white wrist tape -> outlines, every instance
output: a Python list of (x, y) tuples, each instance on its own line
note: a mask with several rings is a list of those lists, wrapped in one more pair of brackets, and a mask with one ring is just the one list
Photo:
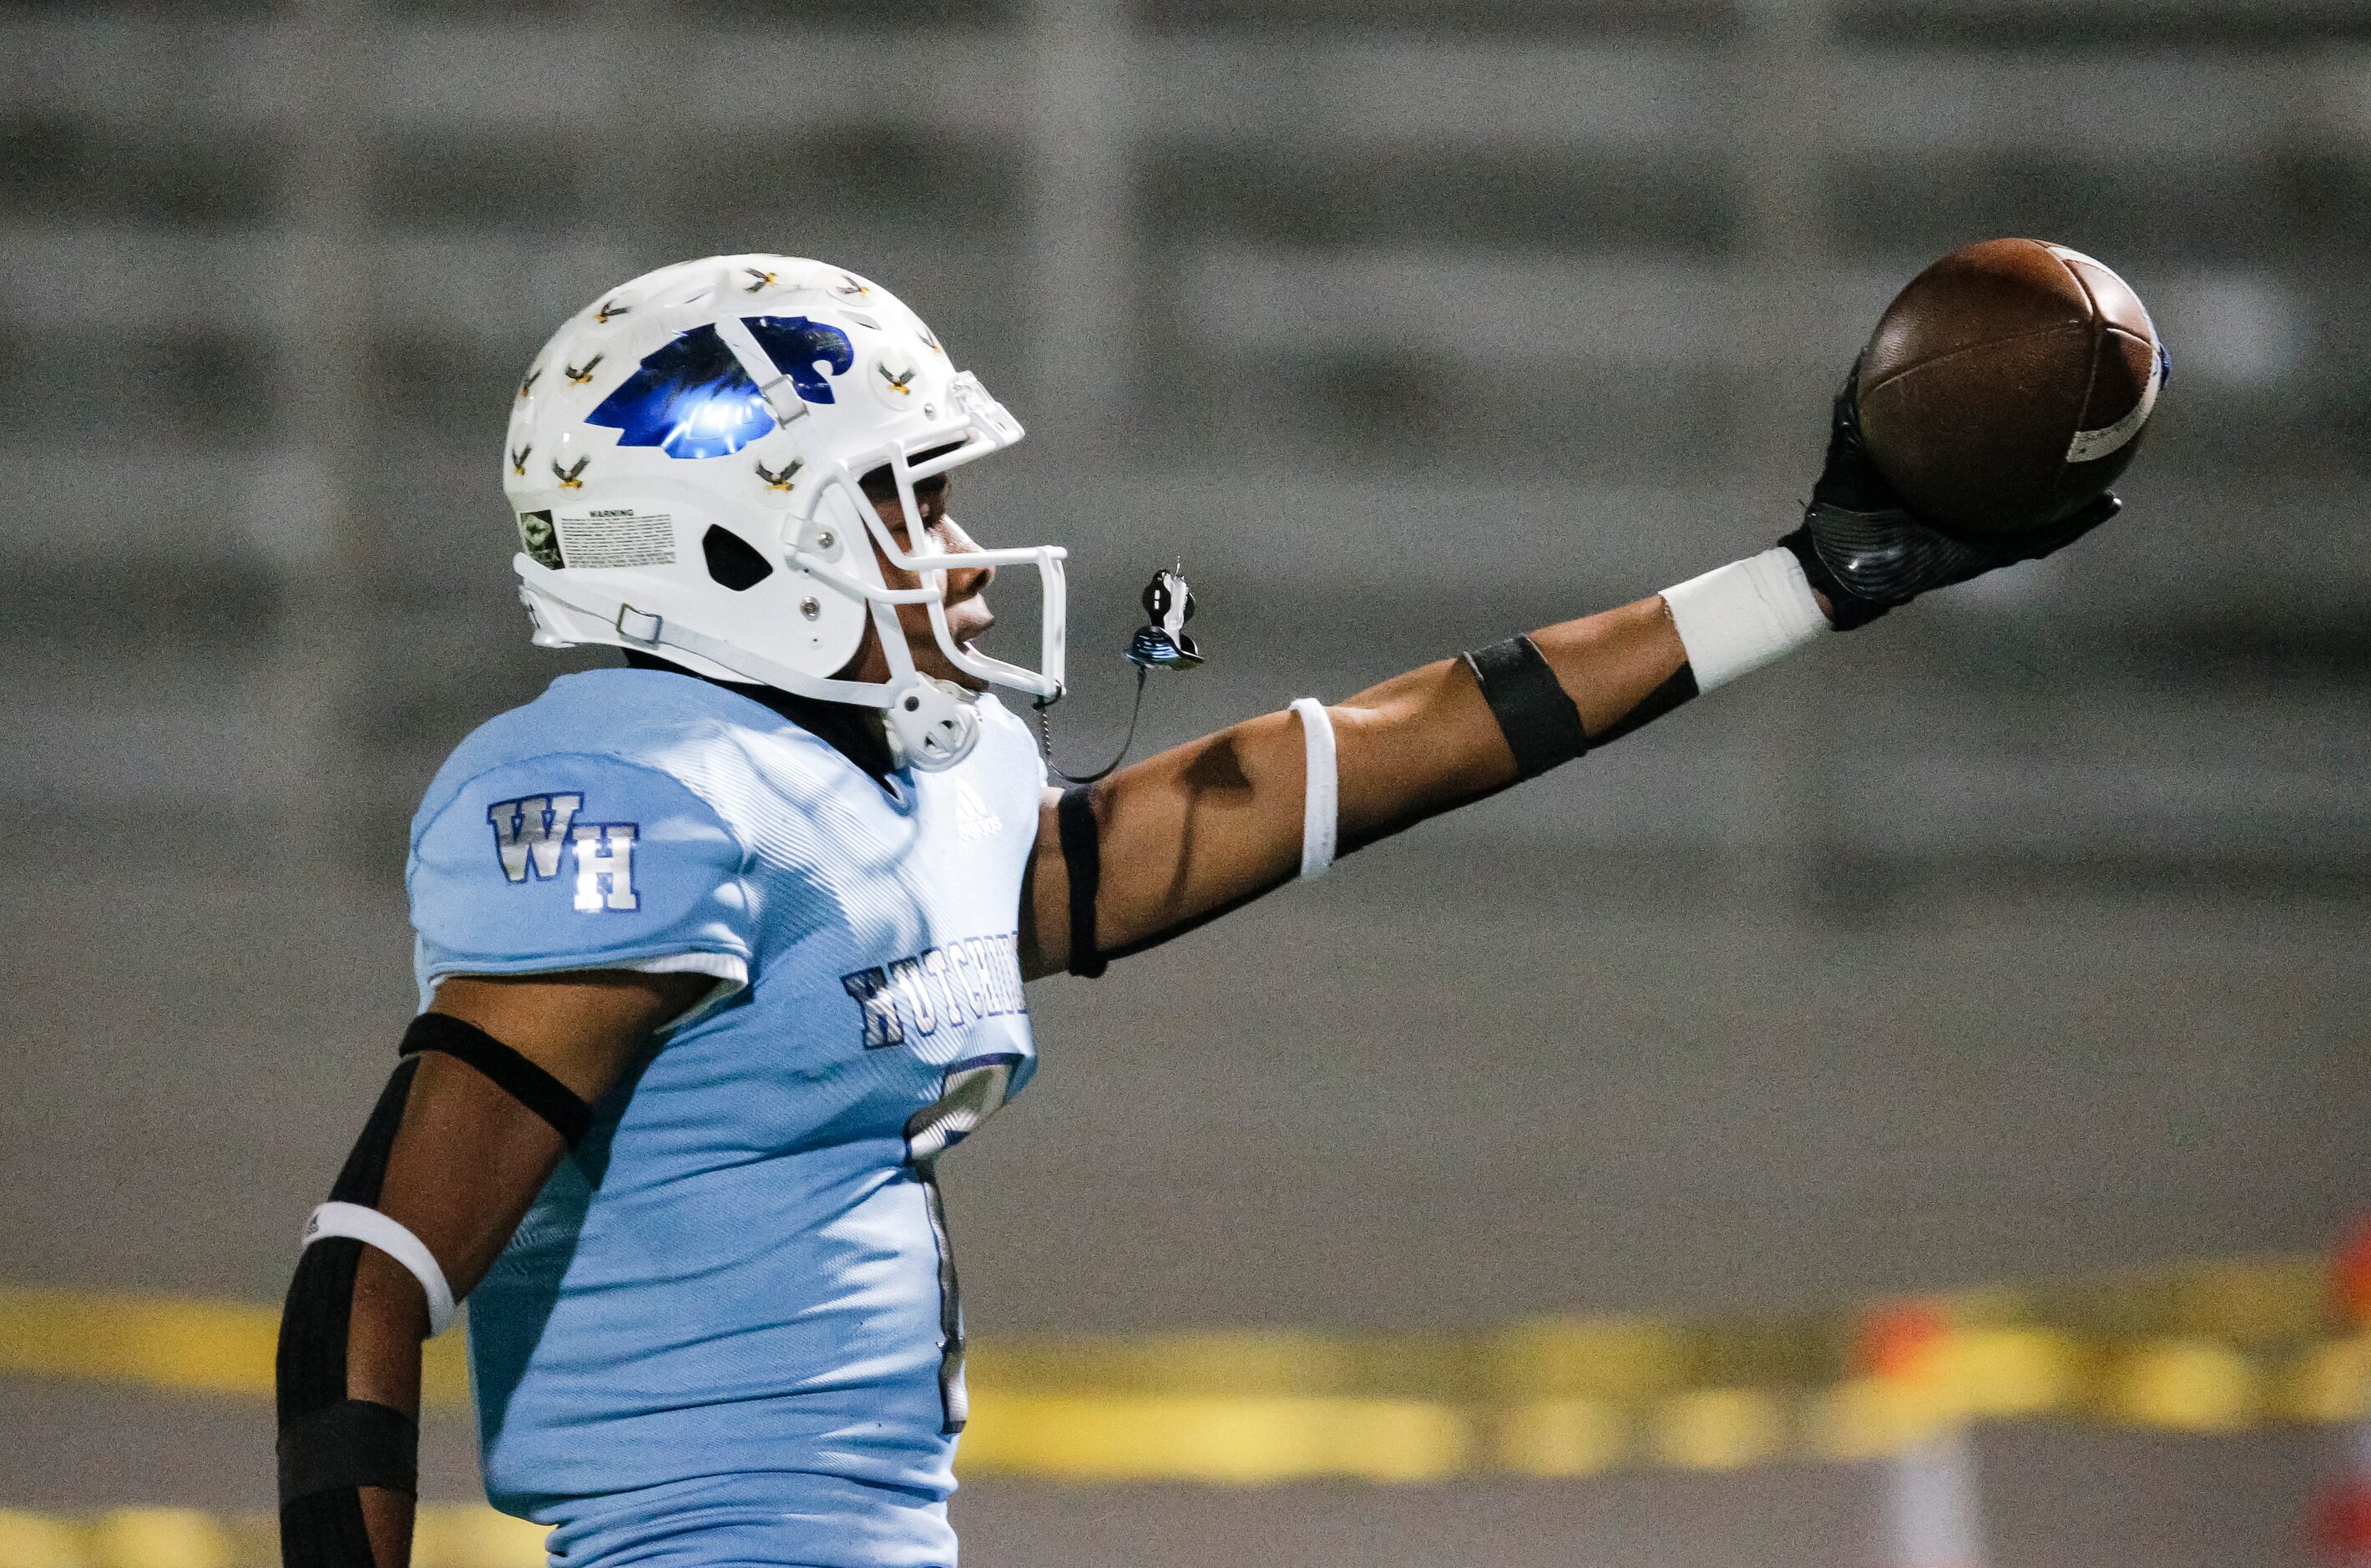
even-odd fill
[(1338, 810), (1338, 775), (1335, 735), (1327, 709), (1314, 698), (1301, 698), (1290, 704), (1302, 722), (1306, 757), (1303, 840), (1301, 876), (1303, 879), (1321, 876), (1332, 864), (1336, 854)]
[(1719, 568), (1661, 592), (1684, 646), (1698, 691), (1706, 691), (1774, 660), (1831, 629), (1795, 555), (1782, 547)]
[(330, 1201), (314, 1209), (303, 1231), (301, 1248), (331, 1237), (353, 1238), (383, 1252), (409, 1271), (422, 1285), (427, 1303), (430, 1339), (440, 1335), (451, 1325), (457, 1307), (443, 1271), (427, 1247), (407, 1227), (377, 1210), (353, 1203)]

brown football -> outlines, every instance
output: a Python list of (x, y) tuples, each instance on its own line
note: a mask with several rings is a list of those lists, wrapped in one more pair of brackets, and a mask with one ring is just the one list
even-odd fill
[(1886, 310), (1858, 364), (1856, 383), (1863, 437), (1880, 471), (1917, 512), (1970, 532), (2014, 533), (2044, 526), (2102, 492), (2130, 463), (2153, 412), (2169, 362), (2141, 299), (2111, 269), (2066, 247), (2030, 239), (2004, 238), (1971, 245), (1946, 256), (1914, 278)]

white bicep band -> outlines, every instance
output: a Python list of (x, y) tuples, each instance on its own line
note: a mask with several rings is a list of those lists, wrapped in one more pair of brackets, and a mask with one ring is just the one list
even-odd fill
[(456, 1312), (456, 1303), (445, 1275), (430, 1249), (407, 1227), (375, 1208), (341, 1202), (328, 1202), (315, 1208), (305, 1225), (300, 1249), (331, 1237), (353, 1238), (382, 1252), (409, 1271), (421, 1284), (427, 1302), (430, 1339), (440, 1335), (450, 1326)]
[(1317, 699), (1295, 699), (1290, 707), (1301, 718), (1305, 743), (1306, 769), (1301, 878), (1312, 878), (1324, 874), (1336, 856), (1338, 813), (1338, 772), (1335, 735), (1328, 711)]
[(1724, 566), (1661, 592), (1687, 655), (1698, 691), (1706, 691), (1769, 663), (1831, 629), (1797, 558), (1787, 549), (1777, 548)]

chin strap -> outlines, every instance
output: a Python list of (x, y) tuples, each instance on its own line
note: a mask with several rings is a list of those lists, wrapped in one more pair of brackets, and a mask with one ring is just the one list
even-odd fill
[[(515, 562), (526, 593), (545, 595), (570, 610), (611, 622), (630, 646), (654, 653), (670, 647), (691, 653), (760, 683), (813, 699), (878, 708), (896, 765), (928, 772), (952, 767), (967, 756), (977, 741), (981, 725), (971, 694), (953, 682), (920, 675), (902, 688), (808, 676), (627, 605), (612, 597), (590, 593), (522, 556)], [(1052, 765), (1050, 726), (1045, 713), (1062, 693), (1035, 698), (1041, 745), (1050, 773), (1072, 784), (1091, 784), (1110, 775), (1127, 760), (1138, 731), (1148, 673), (1154, 668), (1177, 671), (1199, 668), (1205, 657), (1185, 626), (1198, 608), (1180, 568), (1158, 572), (1139, 597), (1149, 621), (1134, 632), (1122, 656), (1136, 668), (1137, 685), (1127, 735), (1113, 760), (1099, 771), (1075, 775)]]
[(627, 642), (622, 645), (662, 656), (670, 648), (692, 654), (754, 681), (800, 696), (881, 711), (894, 764), (927, 772), (946, 769), (962, 761), (977, 742), (980, 722), (970, 694), (953, 682), (918, 674), (904, 686), (815, 677), (763, 658), (731, 644), (626, 605), (622, 599), (588, 591), (521, 556), (516, 563), (526, 593), (544, 595), (575, 612), (607, 621)]
[(961, 761), (977, 744), (981, 725), (972, 695), (950, 681), (919, 676), (915, 683), (895, 697), (884, 711), (885, 733), (896, 763), (926, 772), (941, 771)]

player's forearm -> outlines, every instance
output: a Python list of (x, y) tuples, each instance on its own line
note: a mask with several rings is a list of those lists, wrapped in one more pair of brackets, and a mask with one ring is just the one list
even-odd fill
[[(350, 1313), (345, 1397), (395, 1409), (417, 1424), (423, 1342), (427, 1329), (425, 1305), (418, 1283), (407, 1273), (378, 1252), (364, 1252), (357, 1268), (353, 1307)], [(363, 1518), (376, 1568), (403, 1568), (409, 1563), (416, 1500), (411, 1493), (379, 1485), (359, 1488)]]
[[(1505, 788), (1520, 778), (1517, 758), (1471, 669), (1463, 658), (1440, 660), (1360, 692), (1333, 708), (1340, 767), (1340, 831), (1345, 846), (1354, 847)], [(1669, 708), (1667, 691), (1688, 659), (1663, 600), (1659, 597), (1532, 632), (1530, 638), (1578, 713), (1584, 736), (1600, 743)]]

